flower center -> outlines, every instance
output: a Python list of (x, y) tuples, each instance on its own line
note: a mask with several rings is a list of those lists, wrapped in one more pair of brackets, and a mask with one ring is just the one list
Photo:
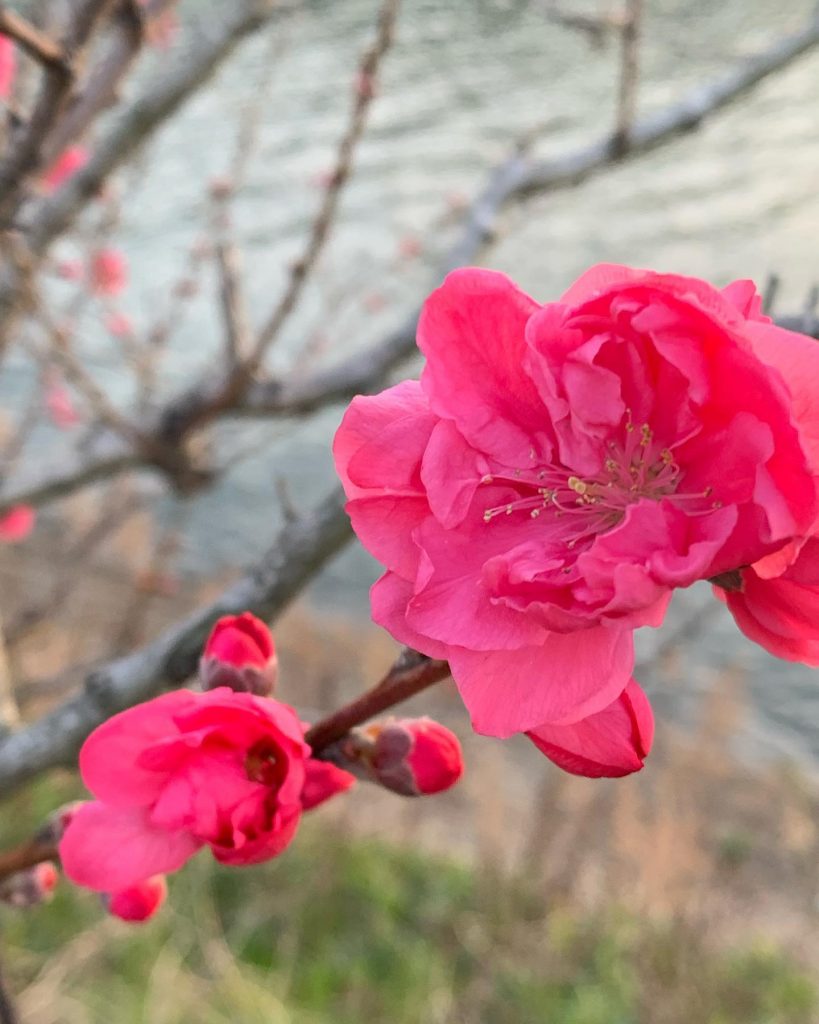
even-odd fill
[[(627, 412), (623, 443), (608, 441), (602, 470), (596, 476), (582, 478), (566, 468), (550, 464), (543, 467), (513, 471), (511, 476), (500, 474), (485, 476), (481, 482), (487, 484), (499, 482), (510, 483), (524, 493), (514, 501), (485, 509), (483, 519), (487, 523), (502, 515), (526, 512), (532, 520), (548, 514), (552, 520), (561, 521), (566, 528), (568, 546), (573, 548), (579, 540), (610, 529), (622, 520), (629, 505), (643, 499), (667, 499), (694, 515), (703, 514), (722, 505), (719, 501), (707, 502), (713, 492), (710, 486), (697, 493), (678, 493), (682, 472), (669, 448), (659, 446), (648, 423), (636, 428)], [(537, 456), (533, 449), (529, 456), (533, 461)]]

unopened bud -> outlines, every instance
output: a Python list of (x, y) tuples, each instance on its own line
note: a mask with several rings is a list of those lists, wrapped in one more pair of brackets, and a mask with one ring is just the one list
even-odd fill
[(463, 772), (463, 761), (460, 743), (452, 732), (434, 720), (426, 717), (414, 719), (395, 719), (373, 723), (359, 730), (356, 745), (359, 759), (366, 767), (370, 778), (386, 788), (405, 796), (431, 795), (448, 789), (459, 780)]
[(235, 691), (252, 693), (258, 696), (270, 696), (275, 688), (278, 671), (278, 663), (273, 637), (266, 625), (248, 611), (237, 616), (226, 616), (217, 621), (206, 643), (199, 665), (199, 674), (203, 690), (210, 690), (225, 685)]
[(55, 864), (49, 861), (44, 861), (29, 868), (19, 871), (5, 879), (0, 885), (0, 900), (13, 907), (22, 908), (31, 907), (46, 901), (51, 898), (59, 880), (59, 875)]
[(167, 883), (164, 875), (155, 875), (129, 888), (103, 896), (103, 902), (108, 912), (124, 921), (132, 923), (141, 923), (150, 919), (162, 907), (167, 895)]

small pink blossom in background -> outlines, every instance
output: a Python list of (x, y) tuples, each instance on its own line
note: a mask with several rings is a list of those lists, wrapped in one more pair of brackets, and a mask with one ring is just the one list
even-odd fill
[(167, 50), (171, 48), (179, 35), (180, 27), (180, 21), (175, 11), (169, 10), (163, 12), (147, 21), (145, 33), (147, 44), (161, 50)]
[[(721, 291), (698, 279), (604, 265), (586, 272), (557, 302), (538, 305), (502, 274), (478, 269), (456, 270), (427, 300), (419, 322), (418, 343), (427, 360), (421, 378), (353, 401), (335, 438), (334, 451), (354, 529), (362, 543), (388, 570), (371, 592), (373, 617), (400, 641), (434, 658), (447, 659), (477, 731), (499, 736), (528, 731), (600, 775), (600, 768), (640, 767), (647, 748), (641, 733), (622, 757), (602, 749), (597, 732), (604, 727), (614, 748), (630, 712), (620, 700), (632, 680), (634, 627), (660, 625), (674, 589), (708, 578), (719, 587), (742, 629), (773, 652), (819, 664), (819, 575), (814, 538), (819, 508), (819, 345), (770, 324), (751, 282), (738, 282)], [(562, 746), (557, 730), (572, 726)]]
[(105, 894), (103, 898), (106, 908), (110, 914), (130, 923), (142, 923), (153, 917), (165, 902), (167, 895), (167, 882), (164, 875), (155, 875), (135, 885), (111, 894)]
[(621, 694), (609, 707), (575, 723), (561, 726), (546, 725), (526, 733), (538, 749), (564, 770), (573, 774), (589, 777), (620, 777), (640, 770), (651, 749), (654, 730), (654, 719), (647, 697), (635, 681), (631, 680)]
[(366, 310), (371, 313), (376, 313), (382, 311), (387, 305), (387, 299), (381, 292), (368, 292), (363, 298), (363, 304)]
[(221, 617), (214, 626), (205, 645), (200, 661), (199, 674), (203, 689), (208, 690), (221, 686), (227, 686), (234, 690), (254, 693), (258, 696), (270, 696), (275, 688), (278, 672), (278, 663), (273, 636), (265, 623), (249, 612), (238, 615)]
[(59, 382), (54, 382), (48, 386), (45, 396), (45, 403), (48, 414), (54, 425), (61, 429), (69, 429), (81, 422), (81, 418), (75, 409), (71, 395), (65, 386)]
[(450, 730), (428, 717), (388, 720), (384, 723), (374, 723), (364, 728), (363, 732), (374, 739), (374, 745), (367, 759), (374, 779), (387, 788), (406, 796), (432, 795), (450, 788), (458, 782), (463, 773), (463, 759), (461, 746), (457, 738)]
[(23, 540), (31, 533), (35, 523), (36, 515), (35, 510), (29, 505), (20, 505), (12, 508), (0, 516), (0, 543), (11, 543)]
[(55, 191), (87, 163), (90, 155), (86, 147), (79, 145), (73, 145), (64, 150), (42, 177), (42, 185), (46, 192), (51, 192)]
[(59, 260), (55, 267), (57, 275), (64, 280), (75, 281), (79, 281), (83, 279), (85, 275), (85, 269), (81, 261), (77, 260)]
[(128, 266), (124, 255), (120, 250), (113, 248), (105, 248), (99, 250), (92, 255), (89, 268), (90, 286), (95, 294), (107, 296), (117, 296), (126, 288), (128, 281)]
[(421, 241), (416, 235), (404, 235), (399, 241), (398, 250), (401, 258), (407, 260), (412, 260), (417, 258), (423, 253), (423, 245)]
[(112, 336), (116, 338), (123, 339), (132, 336), (134, 332), (134, 326), (132, 320), (125, 312), (114, 310), (107, 314), (105, 321), (105, 327)]
[(310, 183), (313, 187), (326, 190), (331, 188), (335, 185), (337, 178), (337, 171), (334, 169), (326, 169), (315, 172), (310, 179)]
[(0, 99), (6, 100), (10, 97), (16, 72), (16, 53), (14, 43), (6, 36), (0, 34)]

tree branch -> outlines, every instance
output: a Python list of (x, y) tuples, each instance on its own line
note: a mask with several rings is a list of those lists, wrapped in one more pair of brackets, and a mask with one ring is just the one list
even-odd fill
[(450, 670), (447, 662), (429, 658), (406, 648), (389, 671), (375, 687), (311, 727), (305, 735), (305, 739), (316, 755), (331, 744), (340, 739), (354, 727), (419, 693), (450, 675)]
[(249, 610), (269, 620), (279, 614), (310, 579), (352, 536), (341, 490), (335, 490), (309, 514), (292, 523), (286, 524), (257, 566), (222, 594), (216, 602), (197, 612), (147, 646), (90, 672), (83, 692), (26, 727), (0, 741), (0, 796), (6, 796), (30, 778), (54, 766), (71, 762), (86, 736), (109, 716), (189, 678), (196, 669), (203, 644), (212, 625), (220, 616)]
[(70, 76), (74, 73), (69, 60), (63, 48), (46, 34), (29, 22), (21, 15), (2, 6), (0, 10), (0, 33), (14, 40), (26, 53), (45, 67), (53, 69), (64, 76)]

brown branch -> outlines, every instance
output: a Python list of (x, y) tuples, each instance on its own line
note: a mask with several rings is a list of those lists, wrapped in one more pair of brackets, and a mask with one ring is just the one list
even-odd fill
[(69, 59), (63, 48), (43, 32), (20, 15), (4, 6), (0, 6), (0, 33), (14, 40), (26, 53), (45, 67), (50, 68), (67, 77), (72, 77), (73, 71)]
[[(118, 86), (130, 69), (142, 46), (144, 35), (144, 19), (147, 15), (135, 0), (121, 0), (114, 19), (116, 30), (104, 57), (89, 77), (82, 90), (70, 103), (43, 144), (43, 161), (48, 166), (66, 147), (81, 136), (99, 113), (116, 102)], [(163, 6), (169, 6), (173, 0), (168, 0)]]
[(638, 83), (639, 77), (639, 37), (643, 5), (643, 0), (628, 0), (626, 14), (621, 31), (621, 66), (618, 93), (616, 124), (612, 142), (615, 149), (624, 153), (628, 147), (631, 130), (636, 116)]
[(112, 6), (113, 0), (86, 0), (76, 12), (67, 32), (62, 48), (69, 57), (70, 63), (66, 65), (51, 63), (44, 65), (44, 79), (40, 94), (25, 130), (0, 167), (0, 224), (9, 222), (18, 205), (21, 187), (27, 177), (42, 167), (44, 162), (43, 145), (48, 134), (68, 102), (74, 79), (71, 69), (76, 56), (85, 46), (97, 24)]
[(282, 527), (269, 550), (246, 575), (226, 590), (213, 604), (201, 609), (145, 647), (95, 669), (86, 678), (84, 691), (30, 724), (0, 740), (0, 796), (8, 795), (25, 781), (56, 765), (71, 763), (84, 739), (95, 727), (115, 713), (156, 694), (166, 687), (181, 684), (195, 672), (201, 649), (214, 622), (222, 616), (249, 610), (269, 621), (282, 611), (299, 591), (352, 536), (343, 493), (339, 488), (298, 520)]
[(301, 256), (291, 265), (288, 285), (257, 337), (250, 357), (227, 374), (224, 380), (215, 384), (200, 382), (173, 401), (167, 410), (160, 428), (160, 435), (175, 442), (192, 430), (209, 422), (228, 410), (239, 405), (266, 353), (278, 336), (299, 301), (305, 285), (327, 241), (337, 213), (340, 196), (351, 174), (355, 150), (363, 135), (375, 89), (375, 84), (382, 60), (392, 44), (400, 0), (384, 0), (379, 12), (375, 39), (360, 61), (356, 80), (357, 84), (348, 124), (340, 142), (333, 171)]
[(380, 682), (372, 689), (311, 727), (304, 738), (316, 754), (341, 738), (354, 727), (419, 693), (450, 675), (448, 662), (433, 660), (406, 648), (403, 653)]
[(219, 271), (221, 308), (224, 325), (225, 345), (228, 365), (235, 367), (242, 363), (248, 356), (251, 342), (251, 326), (241, 286), (241, 255), (237, 246), (231, 241), (224, 239), (216, 244), (216, 260)]
[(58, 859), (58, 851), (56, 845), (52, 842), (42, 842), (35, 838), (12, 849), (0, 852), (0, 881), (22, 870), (32, 867), (41, 862)]

